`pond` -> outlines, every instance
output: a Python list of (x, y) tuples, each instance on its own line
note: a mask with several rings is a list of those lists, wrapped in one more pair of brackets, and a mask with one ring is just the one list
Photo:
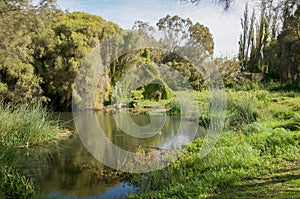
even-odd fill
[[(43, 166), (40, 170), (36, 180), (42, 191), (50, 197), (56, 197), (69, 199), (74, 198), (118, 198), (125, 195), (130, 192), (133, 193), (139, 189), (126, 182), (122, 182), (118, 177), (104, 176), (96, 173), (107, 168), (91, 155), (82, 143), (77, 133), (76, 133), (70, 140), (66, 142), (56, 154), (51, 156), (48, 164)], [(117, 126), (114, 113), (97, 112), (98, 121), (105, 132), (106, 136), (116, 145), (126, 150), (135, 152), (139, 146), (153, 146), (166, 149), (180, 148), (182, 142), (191, 142), (194, 138), (195, 134), (189, 135), (190, 134), (179, 135), (178, 130), (181, 124), (181, 118), (177, 116), (168, 116), (164, 117), (164, 124), (159, 134), (153, 136), (148, 138), (138, 138), (128, 135)], [(138, 126), (145, 126), (150, 122), (149, 115), (145, 114), (130, 114), (132, 119)], [(65, 113), (62, 117), (70, 129), (75, 129), (71, 113)], [(155, 115), (156, 118), (163, 120), (160, 115)], [(197, 135), (203, 134), (198, 130)]]

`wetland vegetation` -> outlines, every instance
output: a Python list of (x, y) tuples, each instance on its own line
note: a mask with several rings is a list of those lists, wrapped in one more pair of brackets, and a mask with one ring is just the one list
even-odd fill
[[(300, 3), (295, 0), (283, 0), (276, 4), (269, 0), (260, 0), (260, 17), (256, 17), (255, 12), (250, 16), (247, 4), (241, 20), (242, 24), (238, 55), (234, 58), (213, 58), (214, 46), (213, 36), (208, 27), (187, 18), (168, 15), (158, 20), (155, 28), (147, 22), (136, 21), (131, 31), (124, 30), (114, 23), (89, 13), (61, 11), (54, 0), (45, 0), (38, 3), (27, 0), (8, 0), (0, 3), (0, 191), (0, 198), (22, 198), (113, 197), (144, 198), (300, 198), (300, 51)], [(96, 110), (97, 122), (103, 127), (106, 136), (113, 143), (128, 151), (143, 155), (147, 152), (157, 157), (167, 150), (176, 149), (179, 156), (163, 169), (154, 171), (135, 174), (112, 169), (95, 159), (82, 143), (72, 121), (77, 119), (70, 116), (72, 101), (81, 104), (83, 108)], [(225, 92), (226, 104), (224, 126), (219, 139), (206, 157), (199, 157), (207, 132), (216, 115), (211, 113), (212, 99), (210, 88), (216, 86)], [(156, 129), (153, 137), (142, 139), (131, 136), (140, 132), (133, 132), (129, 135), (117, 126), (115, 115), (122, 117), (123, 112), (128, 112), (132, 120), (142, 127), (151, 122), (150, 115), (165, 122), (163, 128)], [(95, 82), (91, 83), (94, 71), (89, 71), (92, 60), (84, 58), (97, 50), (97, 46), (108, 40), (115, 47), (105, 49), (110, 53), (101, 56), (103, 63), (109, 63)], [(199, 118), (188, 118), (188, 126), (197, 125), (197, 132), (187, 132), (180, 137), (178, 132), (185, 109), (191, 115), (196, 111), (177, 100), (180, 95), (187, 101), (191, 101), (199, 107)], [(77, 77), (82, 84), (92, 85), (96, 90), (92, 101), (86, 100), (82, 94), (91, 92), (91, 88), (78, 89), (75, 81)], [(153, 43), (157, 48), (134, 48), (141, 37)], [(214, 75), (206, 71), (219, 71), (222, 81), (214, 83)], [(163, 36), (158, 42), (153, 35), (154, 28), (161, 31)], [(107, 148), (105, 156), (113, 158), (117, 155)], [(122, 51), (125, 47), (132, 50), (114, 58), (117, 53)], [(136, 131), (129, 123), (125, 123), (126, 131)], [(224, 1), (227, 9), (231, 1)], [(81, 66), (88, 62), (86, 69)], [(87, 129), (92, 126), (87, 122)]]

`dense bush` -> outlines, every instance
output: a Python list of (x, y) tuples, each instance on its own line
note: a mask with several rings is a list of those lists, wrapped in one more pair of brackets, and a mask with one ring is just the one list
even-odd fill
[(253, 103), (248, 99), (240, 98), (242, 99), (229, 99), (227, 105), (228, 109), (227, 124), (229, 127), (233, 127), (240, 126), (245, 124), (249, 124), (256, 121), (257, 117), (258, 116), (257, 111)]
[[(228, 129), (238, 129), (244, 126), (244, 125), (252, 123), (256, 121), (258, 116), (257, 109), (255, 106), (254, 102), (252, 102), (249, 98), (245, 97), (240, 97), (242, 98), (230, 96), (227, 100), (227, 112), (225, 122), (225, 128)], [(210, 126), (209, 125), (213, 116), (212, 116), (210, 112), (204, 112), (199, 118), (199, 125), (206, 128)]]
[(175, 101), (171, 101), (171, 102), (165, 105), (170, 108), (169, 109), (167, 112), (168, 115), (173, 115), (180, 114), (181, 112), (181, 107), (179, 101), (173, 100)]

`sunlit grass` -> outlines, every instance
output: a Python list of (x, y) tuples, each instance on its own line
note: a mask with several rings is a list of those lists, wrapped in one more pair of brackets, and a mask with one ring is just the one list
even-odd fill
[(48, 142), (54, 141), (60, 136), (62, 136), (62, 130), (59, 126), (58, 119), (53, 117), (53, 115), (49, 114), (46, 109), (42, 108), (43, 107), (39, 104), (35, 105), (21, 105), (17, 107), (12, 107), (0, 105), (0, 119), (1, 117), (0, 126), (0, 141), (2, 145), (6, 146), (10, 145), (18, 147), (27, 147), (34, 146)]
[(39, 151), (35, 151), (37, 146), (45, 148), (51, 143), (56, 143), (59, 139), (69, 135), (69, 132), (61, 128), (58, 123), (58, 119), (51, 114), (39, 104), (11, 106), (6, 106), (2, 104), (0, 106), (0, 186), (0, 198), (29, 198), (36, 192), (35, 187), (32, 179), (23, 174), (24, 168), (34, 166), (35, 161), (43, 161), (45, 149)]
[[(291, 188), (295, 193), (300, 191), (299, 187), (294, 186), (300, 183), (295, 178), (294, 172), (300, 172), (299, 163), (300, 155), (300, 131), (299, 127), (300, 123), (299, 112), (300, 96), (298, 92), (272, 91), (267, 89), (263, 89), (256, 85), (252, 85), (255, 89), (246, 89), (241, 91), (227, 90), (227, 111), (225, 125), (225, 129), (217, 143), (206, 157), (200, 158), (198, 154), (201, 149), (203, 143), (203, 139), (198, 139), (183, 149), (181, 157), (165, 169), (141, 175), (134, 175), (133, 182), (141, 188), (141, 192), (136, 195), (131, 195), (130, 198), (235, 198), (241, 197), (254, 198), (269, 198), (273, 196), (280, 198), (286, 194), (289, 196), (295, 196), (289, 192)], [(200, 124), (207, 128), (211, 117), (208, 110), (200, 118)], [(209, 97), (208, 92), (198, 93), (199, 105), (209, 102)], [(269, 186), (274, 186), (277, 193), (273, 193)], [(282, 174), (281, 169), (285, 169), (289, 165), (286, 171)], [(276, 179), (283, 180), (280, 185)]]

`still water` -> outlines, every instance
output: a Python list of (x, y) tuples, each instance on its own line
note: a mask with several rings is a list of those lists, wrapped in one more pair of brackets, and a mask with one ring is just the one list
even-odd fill
[[(61, 145), (59, 152), (51, 156), (47, 165), (43, 166), (40, 170), (41, 175), (36, 178), (37, 183), (43, 192), (47, 194), (51, 198), (55, 197), (68, 199), (79, 198), (89, 199), (96, 198), (106, 199), (123, 197), (130, 193), (134, 193), (139, 189), (126, 182), (123, 182), (119, 179), (115, 177), (114, 178), (97, 174), (97, 170), (108, 169), (103, 165), (89, 153), (82, 143), (75, 129), (71, 114), (64, 114), (62, 117), (69, 128), (76, 132), (72, 138)], [(195, 137), (195, 132), (190, 134), (177, 131), (182, 123), (182, 118), (173, 116), (164, 116), (157, 115), (155, 118), (164, 122), (163, 128), (153, 130), (160, 133), (146, 138), (137, 138), (124, 132), (116, 121), (115, 113), (110, 113), (98, 112), (97, 117), (99, 124), (103, 129), (107, 137), (116, 145), (125, 150), (135, 152), (139, 146), (152, 146), (164, 149), (169, 149), (180, 148), (182, 142), (191, 142)], [(151, 121), (149, 115), (145, 114), (131, 114), (130, 117), (138, 126), (147, 126)], [(196, 136), (200, 136), (201, 132), (198, 129)], [(189, 125), (194, 126), (192, 120)], [(90, 126), (90, 124), (85, 125)]]

